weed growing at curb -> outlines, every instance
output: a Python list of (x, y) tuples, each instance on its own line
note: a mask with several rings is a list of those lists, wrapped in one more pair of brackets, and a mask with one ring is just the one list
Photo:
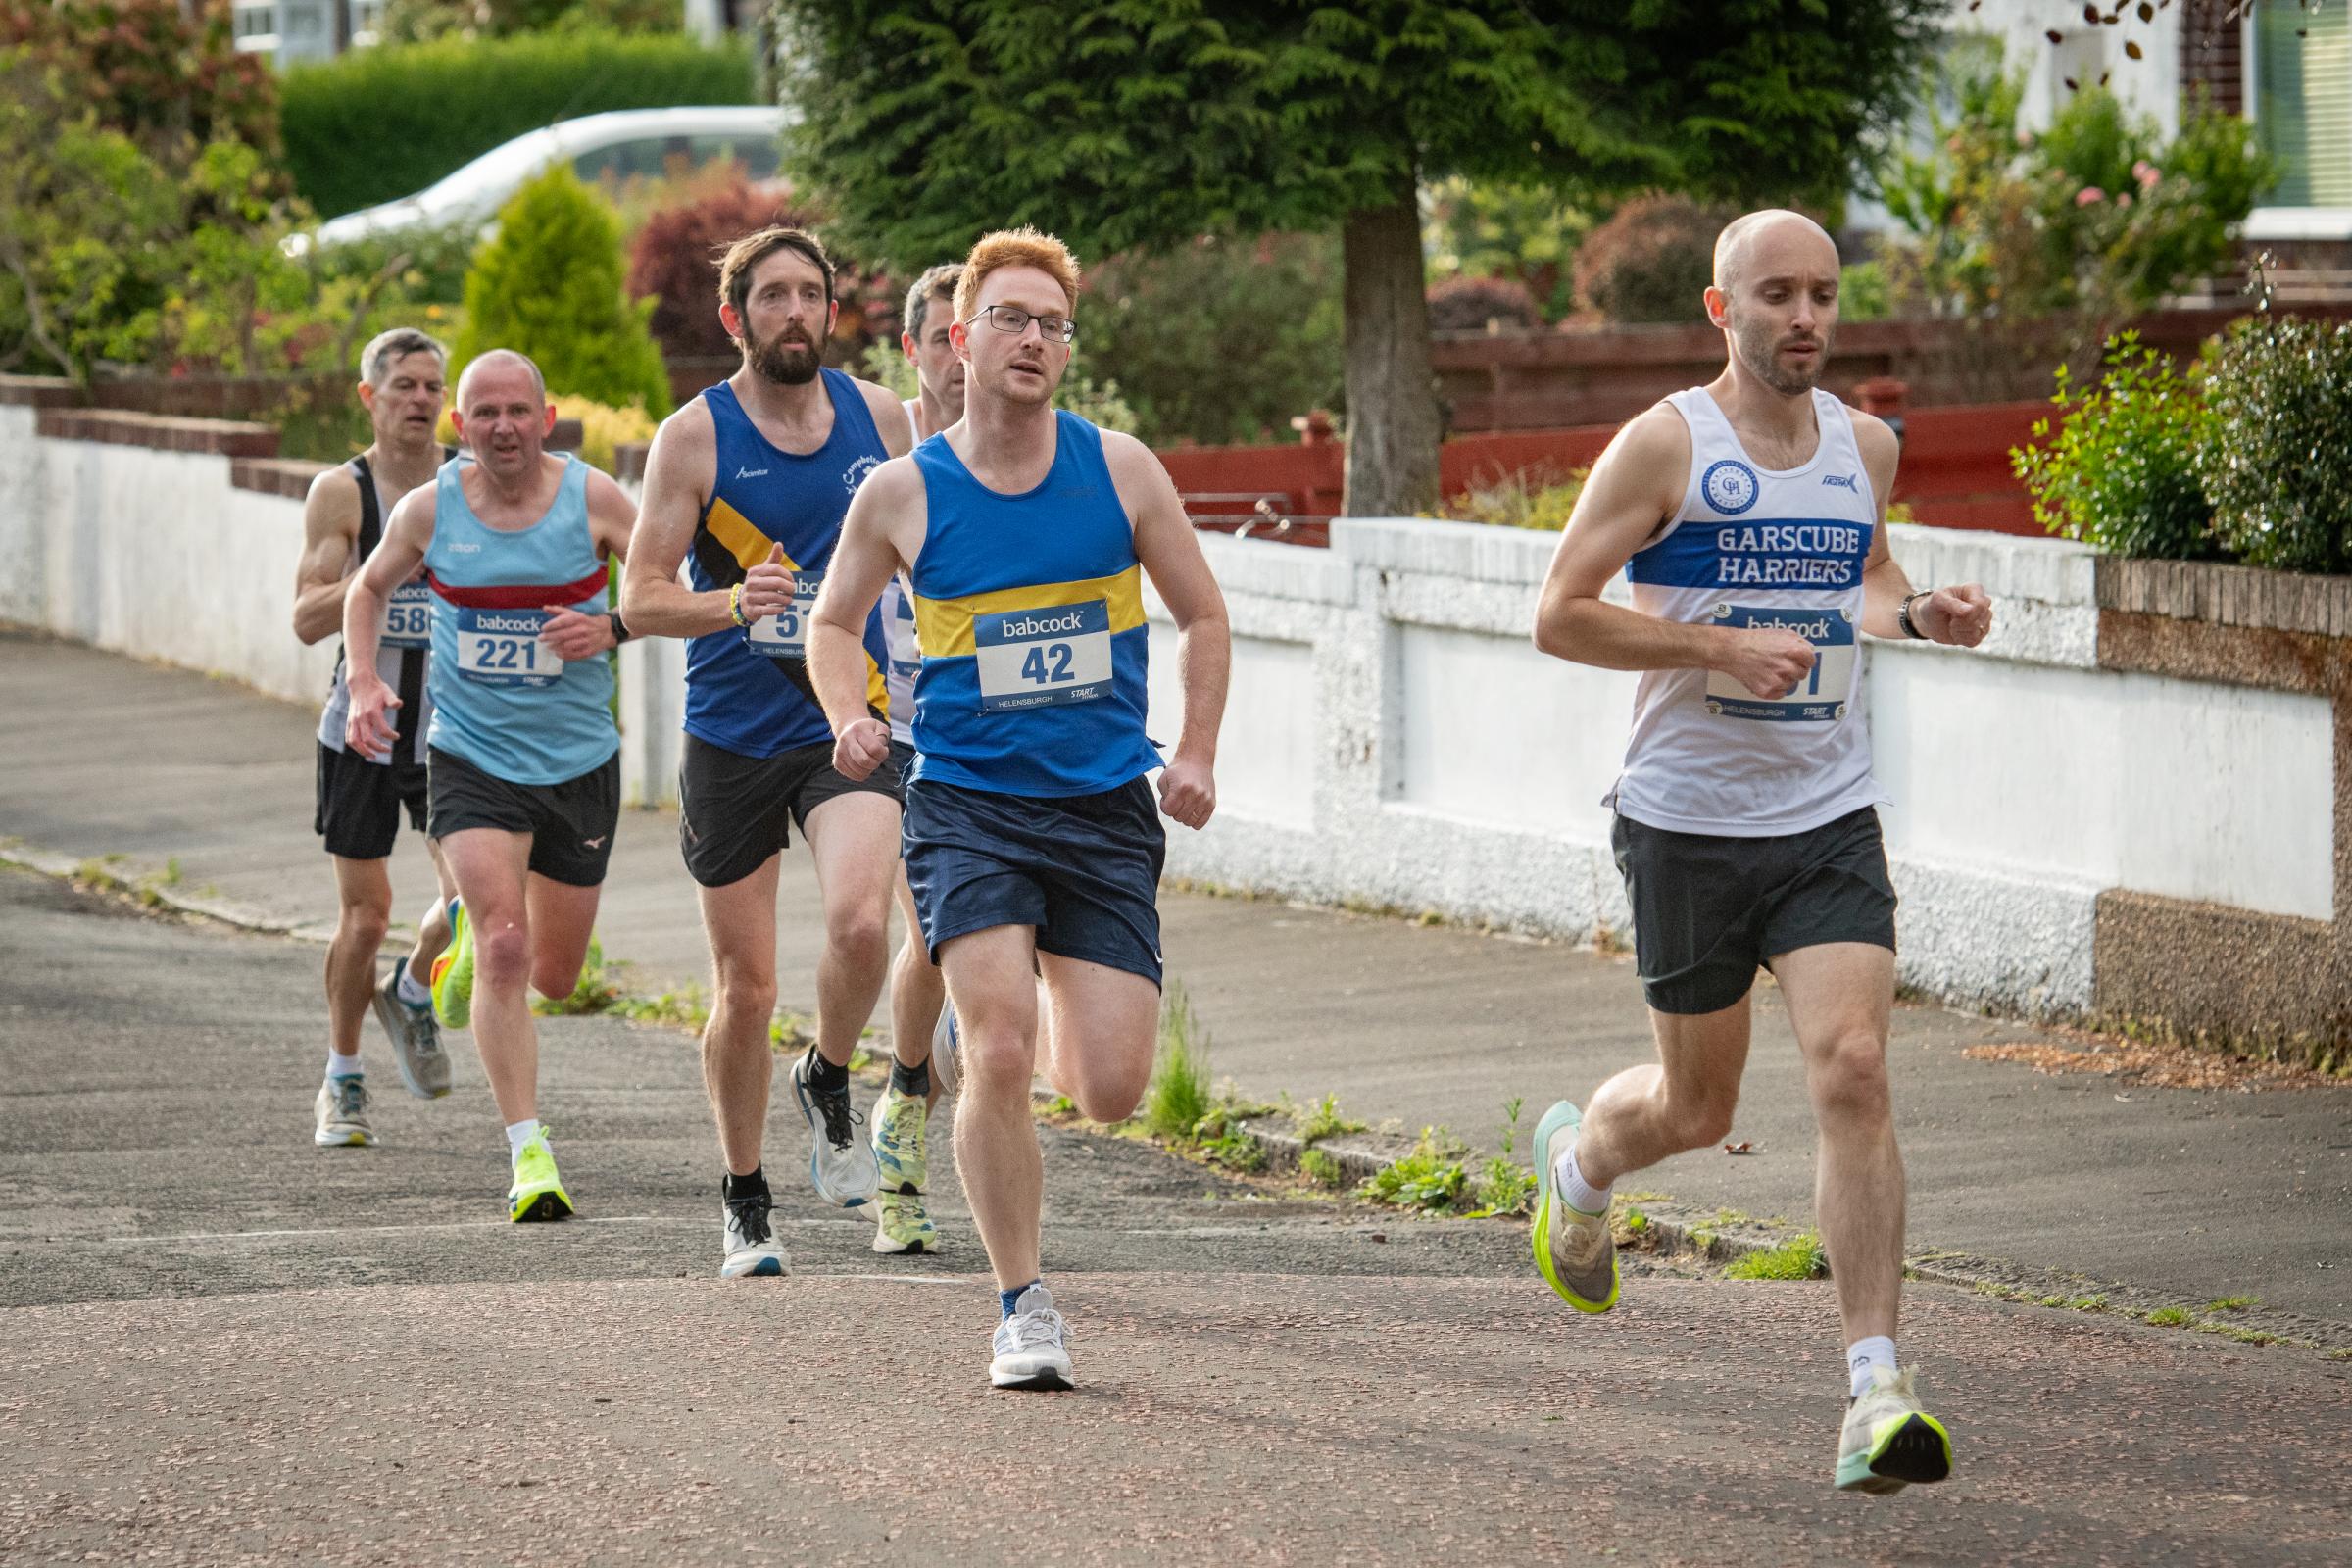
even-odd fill
[(1806, 1231), (1771, 1247), (1736, 1259), (1725, 1268), (1726, 1276), (1734, 1279), (1790, 1281), (1809, 1280), (1825, 1277), (1829, 1271), (1827, 1255), (1817, 1232)]
[(1295, 1120), (1294, 1131), (1302, 1144), (1309, 1146), (1334, 1136), (1366, 1131), (1366, 1123), (1347, 1117), (1340, 1111), (1335, 1094), (1327, 1094), (1312, 1109)]
[(531, 998), (531, 1010), (537, 1016), (566, 1016), (599, 1015), (614, 1010), (623, 998), (615, 972), (607, 966), (599, 939), (592, 934), (585, 958), (571, 994), (562, 999), (535, 997)]
[(631, 1021), (675, 1027), (699, 1034), (707, 1025), (710, 1011), (707, 997), (699, 985), (689, 984), (650, 997), (620, 997), (612, 1009)]
[(1413, 1149), (1361, 1185), (1358, 1195), (1395, 1206), (1441, 1214), (1457, 1207), (1468, 1181), (1461, 1159), (1468, 1150), (1460, 1141), (1437, 1126), (1425, 1126)]
[(1347, 1173), (1336, 1158), (1324, 1151), (1309, 1147), (1300, 1152), (1298, 1162), (1298, 1168), (1305, 1177), (1319, 1187), (1337, 1190), (1347, 1185)]
[(2210, 1300), (2202, 1309), (2206, 1314), (2236, 1312), (2259, 1305), (2261, 1298), (2254, 1296), (2230, 1296)]
[(2187, 1325), (2192, 1317), (2187, 1309), (2180, 1306), (2166, 1306), (2144, 1313), (2143, 1322), (2151, 1326), (2166, 1327), (2179, 1327)]
[(1513, 1157), (1518, 1138), (1520, 1116), (1525, 1098), (1516, 1096), (1504, 1103), (1505, 1118), (1500, 1130), (1499, 1152), (1487, 1160), (1477, 1186), (1478, 1214), (1484, 1216), (1524, 1214), (1530, 1211), (1538, 1183), (1536, 1173)]
[(1194, 1138), (1200, 1123), (1215, 1109), (1210, 1088), (1207, 1036), (1193, 1012), (1188, 994), (1180, 983), (1169, 988), (1160, 1022), (1157, 1063), (1139, 1117), (1147, 1131), (1156, 1137), (1179, 1142)]

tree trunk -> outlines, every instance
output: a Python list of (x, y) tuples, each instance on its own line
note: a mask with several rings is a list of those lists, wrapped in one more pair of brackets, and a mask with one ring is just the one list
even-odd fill
[(1440, 420), (1431, 368), (1421, 236), (1414, 181), (1406, 175), (1391, 205), (1350, 213), (1344, 229), (1344, 294), (1347, 416), (1346, 515), (1407, 516), (1435, 509), (1439, 501)]

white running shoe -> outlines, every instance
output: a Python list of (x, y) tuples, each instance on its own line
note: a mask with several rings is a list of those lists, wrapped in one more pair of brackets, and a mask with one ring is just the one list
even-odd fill
[(789, 1274), (789, 1257), (784, 1246), (774, 1237), (770, 1223), (772, 1198), (763, 1191), (741, 1198), (723, 1200), (722, 1263), (721, 1278), (779, 1277)]
[(791, 1068), (794, 1093), (811, 1131), (810, 1176), (815, 1190), (823, 1201), (845, 1207), (859, 1207), (873, 1200), (879, 1191), (879, 1170), (873, 1151), (856, 1129), (861, 1119), (851, 1106), (849, 1086), (828, 1093), (811, 1083), (808, 1069), (818, 1057), (814, 1044)]
[(1066, 1323), (1054, 1305), (1052, 1295), (1041, 1283), (1029, 1286), (1015, 1301), (1015, 1311), (999, 1325), (994, 1335), (991, 1382), (998, 1389), (1069, 1390), (1072, 1386)]
[(412, 1004), (399, 995), (399, 981), (408, 964), (404, 958), (375, 991), (372, 1004), (375, 1014), (395, 1048), (397, 1063), (410, 1094), (428, 1100), (446, 1097), (451, 1091), (451, 1071), (448, 1057), (440, 1043), (438, 1023), (428, 995), (426, 1002)]
[(368, 1113), (368, 1093), (361, 1076), (329, 1077), (323, 1081), (315, 1102), (315, 1144), (318, 1147), (369, 1147), (376, 1142)]

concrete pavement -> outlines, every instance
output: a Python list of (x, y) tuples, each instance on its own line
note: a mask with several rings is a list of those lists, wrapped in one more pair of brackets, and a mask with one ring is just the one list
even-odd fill
[(2339, 1447), (2352, 1365), (2102, 1318), (2028, 1310), (1936, 1285), (1911, 1293), (1903, 1344), (1959, 1445), (1955, 1478), (1888, 1499), (1838, 1495), (1827, 1487), (1842, 1382), (1829, 1287), (1679, 1278), (1635, 1259), (1620, 1310), (1597, 1321), (1569, 1314), (1532, 1276), (1521, 1226), (1382, 1216), (1353, 1203), (1262, 1193), (1131, 1143), (1048, 1130), (1048, 1267), (1073, 1323), (1078, 1393), (993, 1395), (980, 1360), (994, 1304), (943, 1152), (937, 1203), (950, 1249), (940, 1258), (874, 1259), (865, 1222), (818, 1207), (795, 1175), (806, 1138), (790, 1111), (771, 1119), (771, 1164), (796, 1268), (791, 1280), (721, 1282), (696, 1054), (675, 1032), (588, 1017), (546, 1022), (545, 1106), (585, 1219), (548, 1228), (496, 1223), (504, 1152), (478, 1067), (461, 1051), (454, 1096), (423, 1104), (378, 1082), (382, 1149), (315, 1151), (306, 1136), (318, 1039), (305, 993), (318, 955), (294, 942), (145, 916), (19, 871), (0, 878), (0, 1560), (166, 1563), (1296, 1562), (1968, 1563), (2323, 1565), (2352, 1553)]
[[(2048, 1032), (1931, 1007), (1898, 1007), (1891, 1051), (1898, 1119), (1911, 1176), (1911, 1244), (2047, 1275), (2130, 1283), (2186, 1304), (2245, 1294), (2311, 1320), (2352, 1325), (2352, 1086), (2256, 1093), (2151, 1088), (1965, 1057), (1968, 1047), (2051, 1041)], [(1337, 1095), (1348, 1113), (1412, 1129), (1434, 1121), (1492, 1149), (1508, 1100), (1523, 1099), (1522, 1130), (1558, 1095), (1582, 1099), (1609, 1072), (1649, 1055), (1648, 1032), (1629, 960), (1584, 951), (1270, 903), (1171, 893), (1162, 898), (1170, 975), (1185, 982), (1213, 1038), (1213, 1070), (1256, 1097)], [(121, 854), (129, 872), (179, 862), (178, 894), (211, 894), (297, 927), (332, 920), (332, 887), (311, 829), (314, 713), (196, 675), (0, 630), (0, 835), (75, 858)], [(1749, 1158), (1690, 1153), (1633, 1180), (1698, 1212), (1723, 1207), (1804, 1222), (1811, 1210), (1813, 1136), (1787, 1019), (1766, 984), (1737, 1138), (1754, 1146)], [(608, 955), (629, 962), (632, 989), (659, 990), (701, 977), (706, 961), (693, 889), (677, 858), (674, 814), (624, 812), (600, 926)], [(786, 858), (779, 992), (787, 1008), (810, 1009), (818, 943), (813, 877), (798, 850)], [(393, 872), (408, 910), (431, 886), (418, 845), (404, 834)]]

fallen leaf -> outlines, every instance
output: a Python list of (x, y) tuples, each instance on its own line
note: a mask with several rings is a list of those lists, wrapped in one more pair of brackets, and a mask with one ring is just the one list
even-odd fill
[(1752, 1141), (1740, 1141), (1736, 1143), (1726, 1143), (1723, 1147), (1723, 1152), (1730, 1155), (1745, 1155), (1753, 1152)]

